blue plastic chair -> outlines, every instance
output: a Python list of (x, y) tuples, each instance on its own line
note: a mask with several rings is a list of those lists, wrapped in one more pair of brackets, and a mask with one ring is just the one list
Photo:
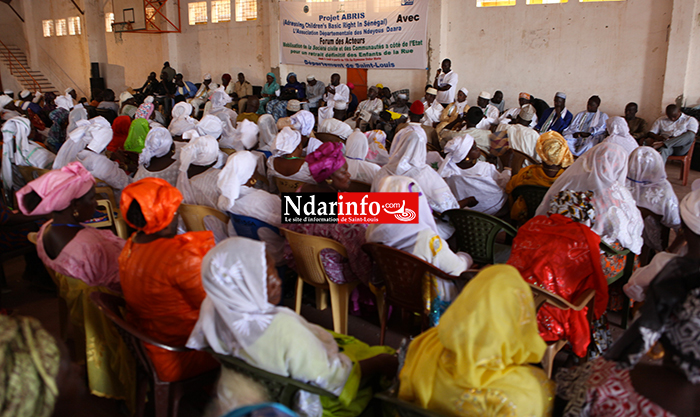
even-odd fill
[(280, 234), (279, 228), (273, 226), (265, 222), (255, 218), (240, 215), (236, 215), (229, 212), (228, 214), (231, 219), (232, 224), (238, 236), (244, 237), (256, 240), (260, 240), (258, 234), (259, 228), (268, 228), (277, 234)]

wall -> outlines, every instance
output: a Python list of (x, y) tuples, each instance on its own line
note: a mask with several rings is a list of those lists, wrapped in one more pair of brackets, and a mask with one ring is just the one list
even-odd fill
[[(690, 12), (685, 18), (689, 20), (690, 29), (688, 38), (688, 44), (687, 48), (690, 52), (685, 70), (685, 81), (683, 89), (685, 94), (684, 101), (684, 105), (691, 106), (695, 106), (700, 104), (700, 77), (696, 76), (700, 67), (700, 0), (695, 0), (695, 4), (694, 11)], [(680, 49), (683, 50), (682, 46)]]

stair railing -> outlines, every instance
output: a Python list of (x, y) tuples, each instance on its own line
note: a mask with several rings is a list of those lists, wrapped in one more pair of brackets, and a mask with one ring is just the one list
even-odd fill
[(12, 75), (22, 79), (22, 84), (25, 88), (29, 87), (35, 91), (41, 91), (40, 85), (37, 81), (21, 63), (19, 60), (1, 40), (0, 43), (0, 54), (2, 54), (6, 61)]

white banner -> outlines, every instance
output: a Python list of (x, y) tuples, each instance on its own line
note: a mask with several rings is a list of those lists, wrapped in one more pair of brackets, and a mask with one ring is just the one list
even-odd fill
[(428, 0), (367, 0), (362, 1), (328, 2), (308, 2), (280, 1), (280, 12), (281, 63), (286, 64), (344, 68), (391, 69), (425, 69), (427, 65), (427, 22)]

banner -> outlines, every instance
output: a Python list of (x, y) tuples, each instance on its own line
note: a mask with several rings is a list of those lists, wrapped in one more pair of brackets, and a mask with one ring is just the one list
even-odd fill
[(280, 1), (280, 17), (281, 63), (286, 64), (339, 68), (392, 69), (425, 69), (427, 65), (427, 46), (428, 0), (367, 0), (363, 1), (329, 2), (306, 2)]

